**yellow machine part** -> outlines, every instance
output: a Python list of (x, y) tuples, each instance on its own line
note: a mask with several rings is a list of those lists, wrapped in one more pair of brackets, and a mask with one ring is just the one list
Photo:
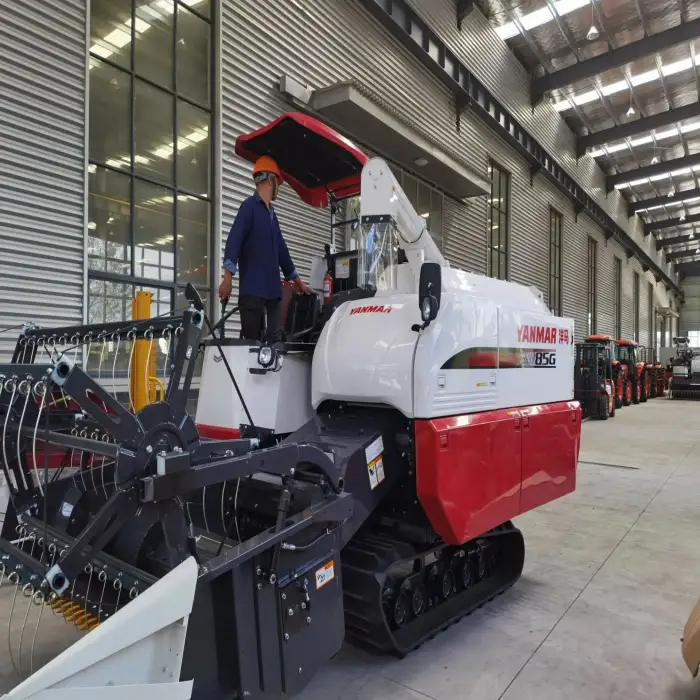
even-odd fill
[[(155, 378), (156, 370), (157, 345), (154, 341), (138, 340), (135, 344), (131, 365), (130, 378), (130, 394), (131, 410), (137, 412), (156, 399), (156, 389), (160, 387), (162, 400), (164, 392), (162, 383)], [(151, 318), (151, 305), (152, 293), (148, 292), (138, 291), (132, 301), (132, 321), (143, 321)]]
[(693, 677), (697, 676), (700, 665), (700, 600), (699, 598), (687, 621), (684, 630), (682, 641), (682, 654), (685, 662)]
[(90, 613), (86, 612), (83, 606), (76, 602), (59, 599), (55, 599), (49, 602), (49, 605), (55, 613), (63, 616), (66, 621), (73, 624), (83, 631), (91, 631), (99, 625), (99, 621), (97, 617)]

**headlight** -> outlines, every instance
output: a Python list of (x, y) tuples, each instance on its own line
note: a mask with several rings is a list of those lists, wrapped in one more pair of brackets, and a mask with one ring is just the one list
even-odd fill
[(260, 348), (258, 355), (258, 364), (265, 368), (270, 367), (273, 362), (273, 349), (268, 346), (264, 346)]
[(422, 302), (421, 311), (422, 320), (427, 324), (431, 319), (431, 301), (430, 297), (425, 297)]

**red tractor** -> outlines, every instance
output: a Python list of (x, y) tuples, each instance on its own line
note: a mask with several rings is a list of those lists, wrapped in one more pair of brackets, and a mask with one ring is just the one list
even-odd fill
[(640, 356), (637, 342), (625, 339), (618, 339), (616, 343), (617, 347), (617, 358), (620, 363), (625, 379), (625, 392), (623, 398), (623, 404), (628, 406), (630, 402), (636, 404), (646, 402), (649, 396), (649, 377), (646, 363)]
[(610, 358), (610, 362), (612, 369), (612, 376), (614, 400), (615, 409), (631, 403), (631, 393), (629, 402), (624, 403), (625, 391), (624, 372), (617, 355), (617, 348), (615, 340), (610, 336), (598, 334), (588, 336), (585, 340), (585, 344), (594, 344), (601, 345), (606, 353)]

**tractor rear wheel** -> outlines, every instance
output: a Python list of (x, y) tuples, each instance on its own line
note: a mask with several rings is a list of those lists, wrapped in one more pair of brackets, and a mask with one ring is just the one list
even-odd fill
[(608, 397), (607, 395), (600, 398), (599, 414), (598, 416), (600, 420), (607, 420), (609, 417), (609, 406)]
[(632, 404), (639, 404), (641, 399), (641, 388), (640, 383), (641, 382), (637, 381), (632, 384)]
[(623, 384), (623, 391), (622, 406), (629, 406), (632, 402), (632, 386), (629, 381), (625, 380)]

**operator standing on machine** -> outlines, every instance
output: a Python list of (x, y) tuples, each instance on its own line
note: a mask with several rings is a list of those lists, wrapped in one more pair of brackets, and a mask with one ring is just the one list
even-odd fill
[(266, 342), (278, 341), (282, 324), (281, 313), (282, 286), (280, 278), (280, 268), (286, 280), (293, 280), (298, 291), (311, 294), (311, 289), (302, 281), (295, 268), (281, 232), (277, 216), (272, 203), (277, 197), (279, 187), (282, 182), (281, 172), (275, 160), (268, 156), (262, 156), (256, 162), (252, 171), (257, 191), (241, 204), (227, 240), (224, 257), (224, 277), (219, 289), (219, 297), (222, 302), (231, 296), (233, 276), (239, 270), (239, 310), (241, 321), (241, 337), (250, 340), (262, 340), (265, 317), (267, 321)]

